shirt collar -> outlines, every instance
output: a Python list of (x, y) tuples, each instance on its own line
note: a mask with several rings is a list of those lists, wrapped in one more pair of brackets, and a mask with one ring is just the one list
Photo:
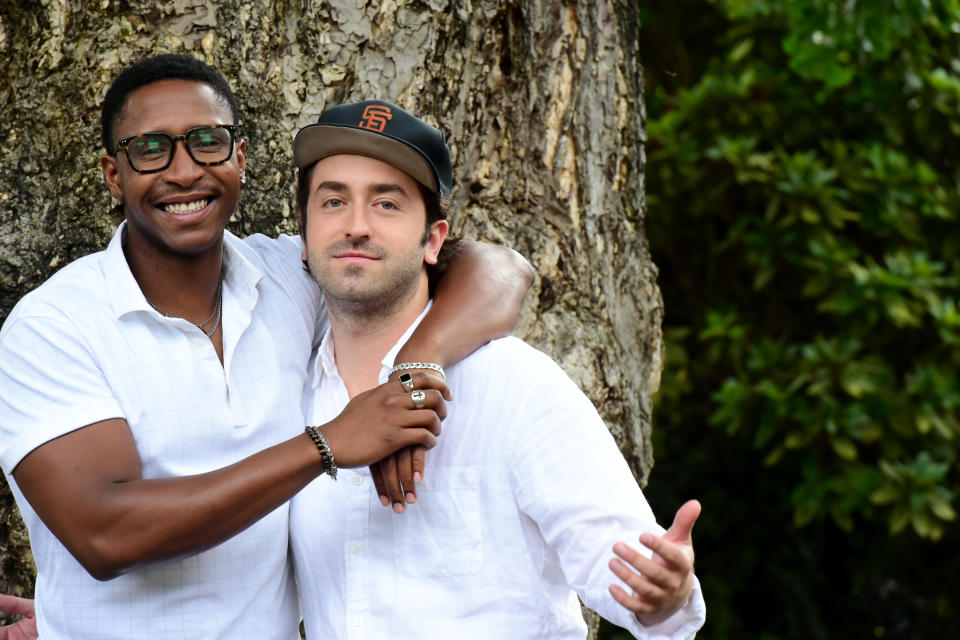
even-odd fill
[[(104, 266), (109, 297), (116, 317), (119, 318), (129, 313), (139, 311), (154, 312), (135, 279), (125, 257), (122, 244), (122, 238), (126, 223), (125, 219), (119, 226), (105, 251)], [(224, 292), (233, 294), (241, 305), (251, 309), (258, 298), (257, 285), (263, 277), (263, 273), (234, 246), (242, 241), (229, 231), (224, 230)]]
[[(339, 378), (339, 373), (336, 366), (332, 326), (326, 332), (320, 344), (316, 361), (316, 372), (318, 381), (323, 374), (332, 378)], [(378, 379), (381, 384), (386, 382), (387, 376), (394, 363), (396, 356), (422, 321), (432, 306), (432, 300), (429, 300), (421, 313), (410, 325), (399, 339), (387, 352), (381, 360), (381, 371)]]

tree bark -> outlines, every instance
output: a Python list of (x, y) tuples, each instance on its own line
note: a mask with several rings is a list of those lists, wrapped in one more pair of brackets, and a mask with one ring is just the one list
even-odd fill
[[(653, 464), (649, 440), (651, 398), (658, 385), (661, 366), (661, 300), (643, 232), (644, 111), (637, 46), (639, 24), (634, 3), (621, 0), (397, 0), (151, 1), (0, 0), (0, 52), (6, 63), (0, 71), (0, 142), (0, 322), (18, 299), (62, 265), (105, 246), (123, 211), (110, 201), (99, 172), (99, 106), (108, 84), (122, 67), (143, 56), (170, 51), (191, 53), (211, 63), (229, 78), (240, 101), (248, 147), (248, 183), (230, 227), (236, 234), (294, 232), (291, 142), (298, 128), (314, 121), (325, 106), (363, 98), (386, 98), (440, 126), (447, 134), (453, 154), (456, 180), (452, 224), (455, 233), (512, 246), (527, 256), (539, 273), (517, 334), (552, 355), (596, 403), (642, 484)], [(5, 486), (0, 501), (0, 591), (29, 593), (30, 553)]]

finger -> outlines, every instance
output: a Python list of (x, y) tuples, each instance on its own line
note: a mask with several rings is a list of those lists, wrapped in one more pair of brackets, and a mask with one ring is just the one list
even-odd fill
[(696, 500), (689, 500), (678, 510), (671, 526), (664, 535), (667, 540), (673, 542), (692, 546), (692, 530), (695, 523), (701, 512), (701, 504)]
[[(399, 448), (414, 446), (422, 446), (428, 449), (433, 448), (437, 442), (437, 437), (432, 433), (433, 429), (412, 427), (403, 430), (398, 437)], [(434, 414), (433, 418), (436, 424), (436, 428), (439, 432), (439, 421)]]
[(402, 513), (404, 509), (404, 503), (402, 487), (397, 474), (397, 465), (395, 455), (391, 455), (380, 461), (381, 470), (388, 497), (393, 509), (397, 513)]
[(411, 447), (407, 447), (398, 451), (395, 455), (398, 472), (398, 477), (403, 489), (405, 499), (407, 503), (415, 503), (417, 498), (415, 484), (413, 478), (413, 469)]
[[(408, 417), (409, 424), (405, 432), (415, 428), (422, 428), (426, 429), (435, 437), (440, 435), (442, 428), (442, 422), (435, 412), (431, 409), (423, 409), (409, 412)], [(436, 443), (434, 438), (434, 444), (425, 444), (429, 449)], [(407, 444), (419, 444), (419, 442), (410, 442)]]
[(452, 394), (443, 380), (433, 372), (426, 370), (418, 370), (412, 373), (413, 381), (416, 389), (434, 389), (439, 391), (445, 400), (452, 400)]
[[(407, 398), (404, 405), (415, 410), (422, 409), (429, 409), (434, 411), (441, 420), (447, 417), (446, 402), (438, 390), (429, 390), (419, 389), (415, 391), (407, 393)], [(417, 402), (413, 399), (415, 394), (422, 398), (422, 406), (417, 407)]]
[(625, 563), (615, 558), (607, 564), (612, 572), (632, 589), (632, 597), (642, 600), (646, 603), (655, 607), (661, 606), (670, 592), (659, 585), (647, 579), (647, 576), (638, 574)]
[(381, 469), (379, 463), (375, 463), (369, 467), (376, 491), (382, 505), (387, 507), (390, 503), (385, 484), (382, 475)]
[(425, 469), (425, 460), (426, 448), (422, 446), (411, 447), (411, 453), (414, 482), (420, 482), (423, 480)]
[(4, 594), (0, 594), (0, 612), (16, 615), (33, 616), (34, 612), (33, 600)]
[[(689, 572), (677, 569), (669, 568), (660, 563), (641, 554), (622, 542), (617, 542), (613, 548), (614, 552), (634, 569), (628, 569), (630, 574), (667, 591), (672, 591), (680, 588), (684, 579)], [(624, 580), (635, 589), (639, 590), (635, 581)], [(612, 559), (610, 564), (617, 562), (625, 568), (626, 564), (616, 559)], [(618, 577), (625, 578), (618, 573)]]
[(667, 566), (674, 569), (685, 571), (691, 570), (693, 565), (693, 556), (692, 545), (681, 543), (672, 542), (663, 537), (645, 533), (640, 536), (639, 542), (648, 548)]
[(647, 614), (652, 613), (657, 610), (656, 606), (638, 597), (634, 594), (628, 593), (618, 585), (614, 584), (609, 586), (609, 591), (613, 598), (620, 604), (635, 614)]

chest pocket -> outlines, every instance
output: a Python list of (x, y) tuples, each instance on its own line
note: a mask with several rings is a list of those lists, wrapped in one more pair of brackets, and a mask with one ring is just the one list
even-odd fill
[(470, 575), (479, 572), (483, 562), (480, 513), (480, 467), (433, 468), (427, 467), (424, 482), (418, 484), (418, 501), (408, 506), (403, 514), (395, 514), (391, 519), (393, 530), (396, 566), (402, 574), (411, 578), (421, 578)]

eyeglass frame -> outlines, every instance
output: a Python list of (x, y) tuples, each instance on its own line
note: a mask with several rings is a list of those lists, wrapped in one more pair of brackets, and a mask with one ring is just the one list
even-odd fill
[[(242, 128), (241, 122), (234, 124), (214, 124), (202, 125), (188, 129), (184, 134), (174, 135), (161, 131), (140, 133), (123, 138), (117, 142), (115, 149), (111, 155), (116, 157), (120, 151), (124, 151), (131, 168), (138, 173), (143, 174), (157, 173), (166, 170), (172, 162), (176, 149), (176, 143), (182, 140), (189, 157), (199, 166), (216, 166), (226, 163), (232, 156)], [(163, 167), (152, 169), (138, 169), (130, 158), (128, 150), (130, 142), (138, 138), (150, 135), (164, 135), (171, 139), (171, 149), (166, 162)], [(187, 138), (197, 130), (219, 128), (226, 129), (230, 135), (230, 149), (226, 156), (223, 160), (208, 162), (199, 161), (194, 156), (187, 142)]]

